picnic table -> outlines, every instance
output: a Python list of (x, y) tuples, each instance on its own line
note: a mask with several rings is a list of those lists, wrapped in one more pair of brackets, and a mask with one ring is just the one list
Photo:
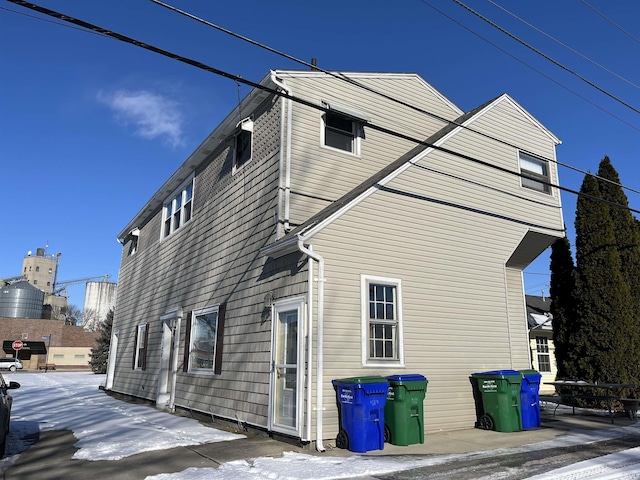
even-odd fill
[(545, 382), (545, 383), (554, 386), (560, 395), (555, 397), (541, 396), (539, 400), (555, 403), (554, 416), (557, 409), (560, 404), (571, 406), (575, 415), (575, 400), (581, 399), (605, 401), (612, 425), (614, 422), (614, 412), (612, 406), (612, 402), (620, 400), (631, 419), (637, 419), (637, 411), (640, 400), (634, 399), (621, 398), (621, 390), (628, 390), (638, 391), (638, 385), (628, 384), (602, 383), (591, 383), (583, 381), (579, 381), (561, 380), (563, 381)]

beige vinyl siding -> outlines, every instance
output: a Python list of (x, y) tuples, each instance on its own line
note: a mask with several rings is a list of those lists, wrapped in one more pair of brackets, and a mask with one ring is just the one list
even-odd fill
[[(275, 236), (278, 186), (278, 149), (272, 138), (279, 138), (280, 103), (267, 101), (255, 119), (253, 160), (235, 175), (231, 175), (231, 154), (228, 149), (214, 153), (211, 159), (196, 170), (193, 219), (170, 237), (160, 241), (161, 212), (143, 228), (141, 235), (156, 235), (156, 242), (141, 250), (122, 266), (118, 308), (119, 352), (120, 361), (116, 369), (114, 390), (148, 399), (155, 400), (162, 328), (159, 318), (170, 308), (181, 306), (184, 314), (180, 332), (179, 370), (176, 383), (175, 402), (177, 406), (264, 426), (267, 422), (271, 336), (271, 321), (264, 317), (264, 294), (271, 291), (277, 298), (303, 294), (307, 280), (303, 264), (299, 269), (298, 276), (291, 279), (291, 263), (297, 261), (290, 257), (276, 261), (265, 259), (256, 252)], [(183, 353), (188, 315), (191, 310), (227, 302), (221, 376), (182, 374)], [(134, 352), (134, 330), (137, 323), (150, 323), (147, 367), (146, 371), (131, 371), (131, 359)]]
[[(291, 190), (290, 219), (293, 225), (299, 224), (344, 194), (415, 145), (411, 142), (381, 133), (365, 126), (365, 138), (361, 139), (361, 152), (359, 156), (321, 146), (322, 112), (305, 106), (294, 104), (293, 109), (291, 156)], [(372, 123), (423, 139), (442, 128), (445, 123), (385, 99), (339, 80), (330, 78), (318, 79), (295, 78), (286, 80), (296, 96), (302, 96), (319, 105), (325, 100), (333, 101), (358, 110), (370, 116)], [(456, 118), (459, 113), (414, 76), (403, 78), (357, 78), (359, 82), (448, 119)]]
[[(330, 379), (367, 374), (421, 373), (430, 380), (424, 409), (426, 431), (474, 426), (475, 410), (469, 375), (479, 371), (529, 367), (529, 352), (521, 270), (504, 267), (530, 227), (522, 222), (539, 225), (536, 230), (560, 237), (563, 226), (558, 197), (522, 188), (518, 177), (463, 160), (441, 152), (433, 152), (385, 185), (386, 192), (381, 189), (312, 238), (314, 250), (326, 259), (325, 349), (325, 398), (333, 398)], [(402, 283), (404, 366), (362, 367), (362, 342), (360, 278), (362, 274), (400, 279)], [(486, 144), (471, 132), (461, 131), (443, 145), (448, 148), (455, 142), (459, 151), (516, 171), (518, 167), (517, 149), (504, 146), (477, 148)], [(538, 129), (529, 122), (529, 134), (537, 139), (526, 141), (532, 151), (554, 153), (549, 136), (537, 136)], [(327, 407), (324, 438), (330, 438), (337, 433), (337, 410)], [(505, 112), (489, 111), (483, 119), (488, 127), (496, 128)], [(455, 411), (456, 415), (442, 416), (441, 411)]]

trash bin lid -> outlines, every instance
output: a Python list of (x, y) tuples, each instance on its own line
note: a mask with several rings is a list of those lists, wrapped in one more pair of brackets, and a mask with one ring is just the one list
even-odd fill
[(517, 376), (521, 377), (522, 376), (520, 372), (513, 370), (492, 370), (494, 371), (481, 372), (472, 374), (473, 377), (484, 377), (484, 376), (505, 378), (512, 376)]
[(336, 384), (347, 385), (374, 384), (372, 383), (384, 383), (388, 384), (387, 378), (380, 376), (361, 376), (359, 377), (354, 377), (344, 378), (332, 380), (332, 383)]
[(420, 374), (398, 374), (397, 375), (393, 375), (385, 377), (391, 382), (398, 383), (420, 381), (427, 381), (426, 377)]

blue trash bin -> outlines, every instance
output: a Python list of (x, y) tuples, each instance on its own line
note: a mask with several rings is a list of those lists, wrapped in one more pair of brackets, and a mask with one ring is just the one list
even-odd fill
[(389, 384), (386, 378), (379, 376), (364, 376), (331, 380), (337, 395), (340, 427), (336, 442), (337, 448), (345, 448), (351, 451), (361, 453), (373, 450), (382, 450), (384, 446), (384, 412)]
[(522, 380), (520, 398), (522, 422), (522, 429), (528, 429), (539, 428), (541, 424), (539, 394), (539, 388), (541, 380), (541, 374), (535, 370), (521, 370)]

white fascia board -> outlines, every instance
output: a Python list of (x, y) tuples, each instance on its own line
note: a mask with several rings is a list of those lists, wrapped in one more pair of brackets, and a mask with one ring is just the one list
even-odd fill
[[(189, 156), (176, 171), (172, 174), (119, 234), (117, 238), (122, 238), (145, 218), (161, 207), (167, 196), (182, 184), (195, 170), (226, 138), (230, 133), (236, 129), (236, 125), (241, 118), (240, 112), (252, 111), (271, 93), (255, 88), (244, 97), (239, 105), (234, 108), (225, 118)], [(278, 88), (271, 81), (271, 76), (269, 72), (260, 80), (259, 84), (271, 88)]]

